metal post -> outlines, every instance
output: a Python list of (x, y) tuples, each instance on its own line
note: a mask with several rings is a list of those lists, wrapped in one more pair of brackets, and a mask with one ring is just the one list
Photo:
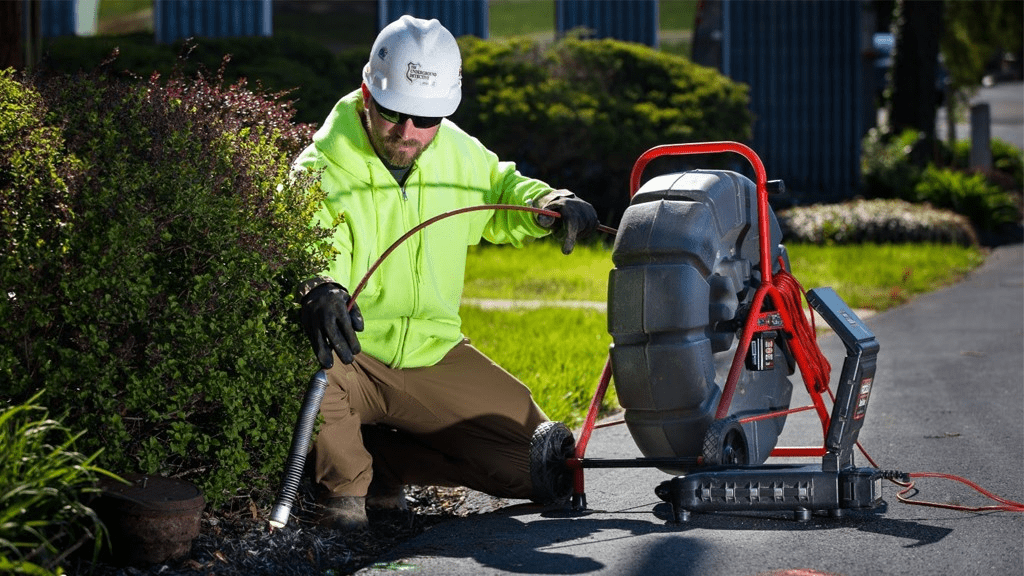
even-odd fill
[(992, 169), (991, 134), (991, 118), (990, 107), (988, 103), (979, 103), (971, 106), (970, 115), (971, 145), (969, 166), (973, 169), (988, 170)]

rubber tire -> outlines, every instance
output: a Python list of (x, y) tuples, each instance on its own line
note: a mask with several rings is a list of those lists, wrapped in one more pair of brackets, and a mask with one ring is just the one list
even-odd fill
[(530, 453), (530, 468), (533, 491), (532, 501), (542, 504), (549, 504), (567, 501), (571, 496), (573, 488), (573, 475), (566, 462), (567, 459), (575, 456), (575, 440), (572, 433), (566, 425), (560, 422), (548, 421), (540, 424), (535, 430), (531, 440)]
[(743, 466), (749, 464), (749, 453), (743, 429), (736, 417), (730, 417), (714, 421), (708, 428), (705, 434), (702, 452), (704, 466)]

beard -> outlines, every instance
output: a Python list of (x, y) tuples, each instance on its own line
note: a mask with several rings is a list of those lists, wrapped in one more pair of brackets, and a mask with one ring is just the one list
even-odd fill
[(430, 144), (425, 145), (415, 140), (405, 140), (400, 135), (385, 134), (375, 130), (368, 115), (364, 115), (364, 124), (372, 146), (385, 165), (391, 168), (410, 168)]

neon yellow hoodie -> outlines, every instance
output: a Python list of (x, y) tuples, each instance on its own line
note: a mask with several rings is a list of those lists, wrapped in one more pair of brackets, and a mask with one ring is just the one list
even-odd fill
[[(324, 170), (321, 183), (328, 196), (317, 216), (321, 226), (334, 229), (327, 251), (337, 251), (324, 275), (352, 291), (381, 254), (404, 233), (429, 218), (455, 209), (486, 204), (538, 205), (534, 202), (554, 192), (547, 184), (522, 176), (511, 162), (500, 162), (496, 155), (448, 120), (443, 121), (432, 143), (418, 159), (402, 188), (373, 151), (361, 122), (362, 96), (358, 89), (341, 99), (295, 162), (296, 169)], [(462, 338), (459, 308), (463, 287), (467, 248), (484, 238), (493, 243), (509, 243), (520, 247), (526, 238), (543, 236), (549, 232), (537, 224), (533, 214), (520, 211), (488, 210), (460, 214), (425, 227), (394, 251), (374, 273), (356, 300), (366, 325), (359, 337), (362, 351), (395, 368), (420, 367), (436, 364)]]

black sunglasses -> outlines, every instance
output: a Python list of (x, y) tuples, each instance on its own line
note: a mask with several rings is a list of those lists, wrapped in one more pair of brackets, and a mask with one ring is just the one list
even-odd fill
[(432, 117), (416, 116), (397, 112), (384, 107), (374, 100), (374, 103), (380, 116), (387, 121), (393, 124), (403, 124), (407, 119), (411, 119), (415, 127), (421, 129), (429, 128), (439, 125), (443, 119), (442, 117)]

